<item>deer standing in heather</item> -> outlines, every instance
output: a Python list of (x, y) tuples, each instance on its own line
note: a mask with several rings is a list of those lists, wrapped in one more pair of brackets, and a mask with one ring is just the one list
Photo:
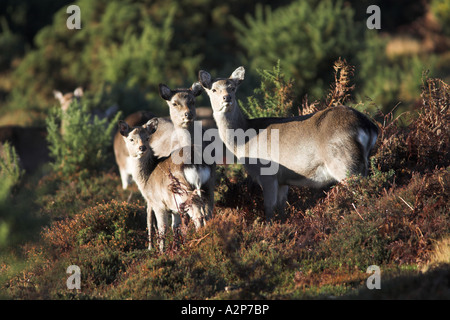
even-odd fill
[[(169, 156), (171, 152), (185, 145), (189, 144), (191, 140), (190, 136), (193, 129), (193, 123), (196, 117), (195, 103), (195, 99), (203, 90), (199, 83), (194, 83), (191, 88), (185, 89), (178, 89), (173, 91), (163, 84), (159, 85), (160, 96), (168, 103), (171, 120), (160, 118), (158, 124), (159, 130), (152, 135), (150, 143), (155, 156), (160, 157), (164, 157)], [(127, 189), (132, 180), (132, 173), (133, 169), (131, 164), (129, 154), (124, 141), (119, 131), (115, 135), (113, 144), (116, 162), (119, 168), (120, 175), (123, 189)], [(147, 111), (139, 111), (128, 116), (124, 121), (131, 127), (145, 124), (149, 120), (155, 116)]]
[[(208, 72), (201, 70), (199, 74), (199, 80), (209, 97), (220, 136), (226, 146), (244, 165), (249, 175), (257, 181), (263, 190), (265, 215), (269, 222), (275, 209), (283, 211), (287, 198), (289, 185), (321, 187), (340, 181), (353, 174), (368, 175), (369, 155), (377, 140), (378, 128), (363, 114), (347, 106), (332, 107), (307, 116), (283, 118), (262, 118), (248, 119), (244, 116), (237, 103), (235, 94), (239, 85), (244, 79), (245, 71), (244, 67), (239, 67), (227, 78), (213, 79)], [(242, 140), (241, 134), (247, 135), (248, 141)], [(265, 144), (265, 148), (254, 148)]]
[[(151, 136), (158, 131), (158, 118), (152, 118), (144, 126), (131, 127), (124, 121), (119, 121), (119, 131), (123, 138), (129, 153), (133, 170), (133, 178), (147, 203), (147, 221), (149, 240), (149, 249), (151, 249), (152, 237), (152, 209), (155, 214), (160, 238), (159, 247), (162, 252), (164, 248), (164, 236), (170, 212), (172, 216), (172, 227), (175, 232), (181, 223), (180, 212), (185, 210), (198, 229), (212, 213), (214, 196), (213, 189), (213, 167), (203, 164), (193, 164), (192, 157), (195, 147), (190, 154), (182, 147), (183, 162), (175, 161), (172, 156), (157, 160), (150, 145)], [(173, 190), (174, 183), (178, 191)]]

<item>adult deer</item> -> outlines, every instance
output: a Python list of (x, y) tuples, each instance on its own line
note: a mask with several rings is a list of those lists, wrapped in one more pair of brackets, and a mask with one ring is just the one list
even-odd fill
[(133, 169), (132, 174), (142, 195), (147, 203), (147, 222), (149, 238), (149, 249), (151, 249), (152, 233), (152, 209), (155, 214), (159, 233), (161, 237), (159, 245), (162, 252), (164, 248), (164, 236), (169, 214), (172, 214), (172, 227), (175, 232), (181, 222), (180, 214), (184, 209), (191, 218), (197, 228), (201, 226), (205, 220), (209, 218), (212, 213), (214, 198), (213, 167), (203, 164), (193, 164), (192, 157), (195, 148), (190, 149), (192, 154), (183, 147), (181, 151), (183, 161), (179, 161), (179, 154), (176, 162), (172, 156), (158, 160), (154, 155), (150, 144), (151, 136), (159, 130), (158, 124), (159, 118), (152, 118), (144, 126), (131, 127), (124, 121), (119, 121), (119, 131), (122, 136), (128, 150)]
[(250, 176), (256, 180), (263, 189), (265, 215), (269, 222), (275, 209), (283, 210), (286, 202), (289, 185), (321, 187), (340, 181), (353, 174), (368, 175), (369, 152), (374, 148), (379, 129), (363, 114), (349, 107), (343, 106), (332, 107), (303, 117), (246, 119), (238, 106), (235, 94), (239, 85), (244, 79), (245, 71), (244, 67), (239, 67), (227, 78), (213, 79), (208, 72), (201, 70), (199, 74), (199, 80), (209, 97), (220, 136), (226, 146), (244, 165)]
[[(170, 120), (159, 118), (159, 130), (152, 134), (150, 143), (155, 156), (160, 157), (170, 156), (171, 152), (190, 143), (192, 134), (194, 121), (196, 117), (195, 103), (195, 99), (203, 90), (199, 83), (195, 83), (189, 88), (172, 90), (164, 84), (159, 85), (160, 96), (166, 101), (169, 107), (170, 116)], [(128, 151), (119, 131), (115, 135), (113, 144), (116, 162), (119, 168), (122, 184), (124, 191), (132, 181), (132, 172), (133, 170)], [(145, 111), (139, 111), (128, 116), (124, 121), (130, 126), (139, 126), (144, 124), (154, 116), (151, 112)]]

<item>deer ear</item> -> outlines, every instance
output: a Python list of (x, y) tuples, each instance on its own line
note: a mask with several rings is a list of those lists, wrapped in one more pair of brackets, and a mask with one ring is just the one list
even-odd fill
[(129, 133), (130, 129), (130, 128), (126, 122), (122, 120), (120, 120), (118, 124), (119, 128), (119, 131), (122, 136), (127, 137)]
[(159, 93), (162, 99), (169, 101), (172, 97), (173, 95), (171, 90), (167, 85), (163, 84), (159, 84)]
[(210, 89), (212, 84), (212, 80), (211, 75), (207, 72), (203, 70), (200, 70), (199, 73), (199, 81), (204, 88)]
[(77, 98), (81, 98), (83, 95), (83, 91), (82, 87), (79, 87), (75, 89), (74, 92), (74, 96)]
[(244, 80), (245, 74), (245, 70), (243, 66), (240, 66), (233, 72), (229, 78), (233, 80), (238, 84), (239, 84)]
[(60, 101), (62, 100), (63, 96), (62, 92), (55, 90), (53, 90), (54, 97)]
[(144, 126), (149, 133), (149, 134), (153, 134), (157, 129), (158, 125), (158, 118), (153, 118), (149, 120)]
[(190, 89), (192, 93), (195, 97), (199, 96), (203, 91), (203, 88), (200, 82), (195, 82), (191, 87)]

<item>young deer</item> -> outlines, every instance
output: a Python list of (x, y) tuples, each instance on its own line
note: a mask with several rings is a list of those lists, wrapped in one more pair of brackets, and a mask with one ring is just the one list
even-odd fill
[[(184, 89), (170, 90), (167, 86), (160, 84), (159, 88), (161, 97), (166, 100), (170, 111), (170, 120), (159, 118), (159, 122), (158, 126), (160, 129), (152, 135), (150, 143), (155, 156), (160, 157), (166, 157), (170, 155), (172, 151), (189, 144), (191, 140), (190, 136), (193, 132), (193, 122), (196, 116), (195, 109), (195, 99), (203, 90), (199, 83), (195, 83), (188, 89)], [(125, 191), (132, 180), (132, 173), (133, 169), (130, 163), (130, 157), (127, 149), (119, 131), (115, 135), (113, 144), (116, 162), (119, 168), (122, 183), (122, 187)], [(142, 125), (155, 116), (148, 111), (139, 111), (128, 116), (124, 121), (130, 126), (137, 126)]]
[[(244, 79), (245, 69), (239, 66), (229, 78), (212, 79), (211, 75), (203, 70), (199, 72), (199, 80), (209, 96), (220, 137), (228, 149), (242, 161), (250, 176), (258, 182), (263, 189), (265, 215), (268, 221), (272, 218), (274, 209), (283, 209), (286, 202), (289, 185), (321, 187), (343, 180), (350, 174), (368, 175), (368, 157), (377, 140), (378, 129), (365, 115), (349, 107), (343, 106), (334, 107), (302, 117), (278, 118), (264, 118), (246, 119), (237, 104), (235, 94), (239, 85)], [(266, 148), (254, 148), (262, 145), (266, 142)], [(249, 138), (246, 142), (245, 137)]]
[[(118, 166), (121, 179), (122, 185), (123, 190), (126, 190), (133, 181), (132, 177), (132, 173), (133, 169), (131, 159), (128, 150), (119, 130), (114, 137), (113, 146), (116, 163)], [(148, 122), (151, 119), (155, 117), (151, 112), (147, 111), (139, 111), (132, 114), (125, 118), (125, 122), (132, 127), (137, 126), (141, 126)]]
[(198, 229), (212, 213), (214, 196), (213, 191), (212, 170), (211, 166), (200, 164), (190, 164), (192, 154), (188, 155), (185, 149), (181, 151), (184, 155), (184, 162), (173, 161), (172, 156), (158, 160), (154, 156), (150, 143), (151, 136), (158, 131), (158, 118), (152, 118), (144, 126), (131, 127), (124, 121), (119, 121), (119, 130), (122, 135), (130, 156), (133, 170), (132, 174), (142, 195), (147, 203), (147, 223), (149, 239), (149, 249), (151, 249), (152, 231), (152, 209), (155, 214), (159, 233), (161, 237), (160, 242), (160, 250), (164, 251), (164, 235), (170, 212), (172, 216), (172, 227), (175, 232), (181, 222), (180, 213), (184, 209), (191, 218)]

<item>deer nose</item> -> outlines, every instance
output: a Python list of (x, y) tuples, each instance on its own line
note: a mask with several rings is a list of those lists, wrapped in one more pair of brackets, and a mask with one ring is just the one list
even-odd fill
[(144, 151), (146, 150), (146, 146), (145, 145), (141, 145), (140, 147), (139, 145), (139, 150), (143, 152)]
[(184, 115), (186, 119), (190, 120), (194, 117), (193, 116), (192, 112), (186, 112)]
[(231, 96), (229, 95), (224, 95), (223, 98), (224, 102), (231, 102)]

